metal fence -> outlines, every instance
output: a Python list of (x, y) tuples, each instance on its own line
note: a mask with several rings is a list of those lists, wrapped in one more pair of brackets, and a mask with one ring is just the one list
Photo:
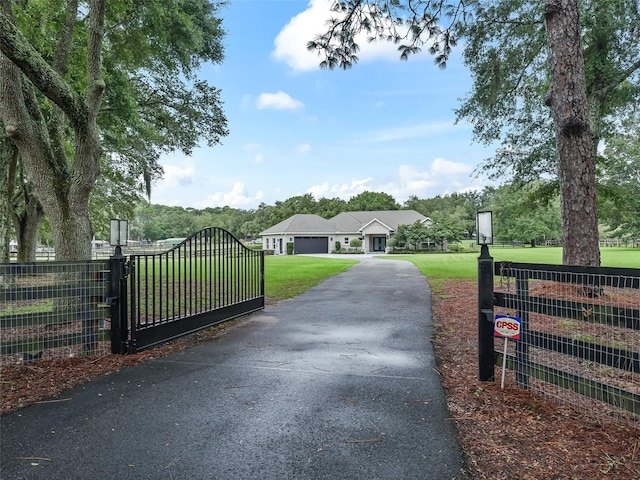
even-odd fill
[(107, 285), (106, 263), (102, 261), (55, 262), (7, 264), (0, 265), (0, 365), (83, 355), (103, 355), (109, 353), (110, 322), (107, 316), (108, 310), (104, 302)]
[[(521, 322), (520, 341), (506, 341), (506, 363), (511, 379), (515, 384), (580, 408), (589, 410), (591, 415), (620, 416), (636, 422), (640, 422), (640, 270), (626, 269), (540, 265), (501, 262), (495, 264), (494, 272), (499, 278), (497, 287), (493, 293), (493, 314), (500, 314), (518, 318)], [(497, 340), (493, 354), (496, 364), (502, 366), (504, 350), (502, 340)]]
[[(112, 304), (111, 314), (114, 325), (112, 340), (112, 352), (134, 352), (264, 308), (264, 255), (262, 251), (249, 249), (225, 229), (208, 227), (195, 233), (171, 249), (161, 253), (129, 255), (127, 264), (119, 269), (116, 259), (112, 259), (112, 282), (117, 282), (117, 277), (122, 277), (122, 283), (111, 291), (119, 290), (118, 294), (110, 293), (116, 301)], [(127, 275), (120, 275), (119, 271), (125, 271)]]

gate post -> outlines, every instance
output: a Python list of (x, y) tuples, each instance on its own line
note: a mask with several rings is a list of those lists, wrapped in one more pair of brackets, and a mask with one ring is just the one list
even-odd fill
[(123, 354), (127, 353), (128, 334), (126, 284), (126, 277), (125, 258), (122, 254), (121, 248), (117, 245), (113, 256), (111, 256), (108, 262), (110, 274), (109, 281), (109, 294), (107, 298), (107, 302), (110, 307), (111, 325), (111, 352), (115, 354)]
[(494, 306), (493, 295), (494, 283), (494, 266), (493, 257), (490, 256), (488, 246), (484, 243), (481, 247), (481, 252), (478, 258), (478, 369), (480, 381), (494, 381)]

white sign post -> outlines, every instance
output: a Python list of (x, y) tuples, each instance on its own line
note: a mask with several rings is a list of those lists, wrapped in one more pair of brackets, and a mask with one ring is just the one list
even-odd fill
[(500, 337), (504, 338), (503, 362), (501, 380), (501, 389), (504, 389), (504, 385), (506, 368), (506, 360), (508, 341), (510, 339), (516, 341), (520, 341), (521, 327), (521, 318), (502, 315), (495, 315), (494, 332), (494, 337)]

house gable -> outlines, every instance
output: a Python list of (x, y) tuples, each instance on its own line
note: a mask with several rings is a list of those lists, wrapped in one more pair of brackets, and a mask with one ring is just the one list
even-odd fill
[(361, 227), (360, 230), (364, 235), (382, 234), (389, 235), (396, 230), (387, 225), (377, 219), (374, 219), (369, 222)]

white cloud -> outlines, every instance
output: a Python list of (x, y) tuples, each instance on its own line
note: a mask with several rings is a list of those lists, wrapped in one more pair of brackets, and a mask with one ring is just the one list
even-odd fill
[(460, 193), (467, 191), (479, 190), (484, 186), (471, 184), (470, 174), (473, 167), (463, 163), (436, 158), (425, 168), (421, 168), (408, 164), (399, 165), (396, 174), (387, 180), (369, 177), (361, 179), (355, 179), (347, 184), (331, 184), (324, 182), (313, 186), (307, 189), (307, 193), (311, 193), (316, 199), (323, 198), (339, 198), (347, 200), (365, 191), (384, 192), (394, 197), (401, 204), (410, 197), (415, 195), (419, 198), (430, 198), (436, 195)]
[(254, 157), (253, 161), (255, 164), (259, 164), (263, 163), (265, 158), (263, 154), (261, 153), (257, 153)]
[(185, 167), (181, 167), (174, 165), (164, 165), (163, 168), (164, 174), (158, 185), (161, 188), (183, 186), (191, 184), (195, 176), (195, 169), (193, 165), (189, 165)]
[(466, 164), (437, 158), (425, 169), (421, 169), (413, 165), (399, 165), (396, 177), (385, 184), (380, 186), (379, 190), (390, 194), (400, 203), (415, 195), (419, 198), (430, 198), (436, 195), (460, 192), (470, 187), (470, 175), (473, 168)]
[[(307, 50), (307, 43), (328, 29), (327, 21), (331, 18), (338, 15), (330, 10), (333, 0), (310, 0), (307, 9), (292, 18), (289, 22), (279, 33), (274, 41), (275, 47), (271, 54), (276, 60), (286, 63), (293, 71), (304, 71), (315, 70), (319, 68), (319, 64), (322, 59), (317, 53)], [(393, 42), (382, 41), (368, 42), (368, 34), (363, 32), (355, 38), (360, 48), (358, 56), (360, 62), (366, 62), (381, 59), (398, 61), (400, 57), (397, 47)]]
[(282, 110), (302, 108), (305, 105), (301, 102), (294, 99), (287, 93), (280, 91), (276, 93), (263, 93), (259, 95), (256, 103), (257, 109), (271, 109)]
[(474, 168), (468, 165), (463, 163), (450, 161), (440, 158), (436, 158), (433, 162), (431, 167), (431, 171), (436, 175), (449, 175), (470, 174)]
[(371, 189), (366, 186), (372, 182), (373, 178), (368, 177), (363, 179), (353, 179), (350, 184), (337, 185), (339, 184), (330, 185), (326, 182), (308, 188), (306, 193), (311, 193), (315, 199), (323, 198), (340, 198), (346, 200), (363, 192)]
[(152, 185), (151, 193), (152, 203), (156, 203), (170, 206), (179, 205), (183, 202), (180, 195), (176, 195), (176, 192), (191, 188), (196, 179), (196, 169), (190, 158), (173, 159), (173, 160), (184, 165), (168, 164), (163, 165), (163, 176)]
[(249, 208), (263, 199), (263, 192), (259, 191), (253, 196), (247, 195), (244, 183), (240, 182), (235, 182), (230, 192), (218, 192), (209, 196), (204, 200), (195, 205), (197, 208), (218, 207), (222, 207), (227, 206), (235, 208)]
[(307, 143), (303, 144), (301, 144), (296, 147), (296, 151), (299, 153), (307, 153), (311, 151), (311, 145)]

